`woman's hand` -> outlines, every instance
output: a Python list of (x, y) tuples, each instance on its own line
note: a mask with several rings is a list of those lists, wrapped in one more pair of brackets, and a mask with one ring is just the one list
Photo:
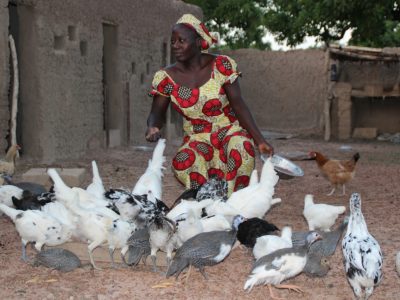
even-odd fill
[(159, 128), (155, 127), (148, 127), (146, 131), (145, 136), (146, 140), (150, 142), (155, 142), (159, 140), (161, 136), (161, 133)]
[(274, 149), (271, 145), (266, 142), (265, 142), (258, 144), (258, 147), (260, 154), (266, 154), (270, 156), (273, 156), (274, 154)]

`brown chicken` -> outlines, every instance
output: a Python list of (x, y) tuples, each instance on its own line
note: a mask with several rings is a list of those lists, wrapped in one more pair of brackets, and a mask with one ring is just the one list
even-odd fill
[(310, 152), (310, 158), (315, 158), (319, 168), (324, 177), (329, 180), (333, 187), (332, 191), (327, 195), (331, 195), (335, 192), (337, 185), (342, 185), (343, 195), (345, 195), (345, 184), (351, 180), (354, 177), (356, 164), (360, 157), (360, 155), (357, 151), (350, 160), (336, 160), (330, 159), (318, 152)]
[(9, 148), (7, 152), (4, 160), (0, 160), (0, 173), (5, 174), (11, 176), (14, 174), (15, 168), (15, 160), (18, 152), (21, 148), (19, 145), (15, 144)]

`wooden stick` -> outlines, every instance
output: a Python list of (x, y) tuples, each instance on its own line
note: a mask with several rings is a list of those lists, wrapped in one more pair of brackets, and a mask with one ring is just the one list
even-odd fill
[[(18, 108), (18, 98), (19, 86), (18, 63), (16, 49), (14, 40), (12, 36), (13, 35), (9, 35), (9, 40), (12, 60), (13, 72), (13, 82), (12, 95), (11, 118), (10, 130), (11, 140), (11, 145), (13, 145), (17, 144), (16, 129), (17, 125), (16, 120)], [(17, 152), (16, 157), (19, 157), (19, 152), (17, 149)]]

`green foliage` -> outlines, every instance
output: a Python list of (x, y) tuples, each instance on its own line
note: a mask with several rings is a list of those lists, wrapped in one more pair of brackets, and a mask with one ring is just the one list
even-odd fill
[(389, 28), (385, 26), (385, 22), (393, 18), (393, 12), (397, 9), (393, 0), (382, 0), (378, 1), (362, 0), (303, 0), (299, 1), (291, 0), (271, 0), (269, 9), (265, 16), (265, 24), (271, 32), (277, 35), (278, 40), (282, 41), (286, 40), (289, 46), (294, 46), (302, 42), (305, 36), (316, 36), (319, 40), (329, 44), (330, 42), (340, 40), (348, 29), (353, 29), (352, 38), (359, 43), (367, 42), (371, 46), (379, 46), (382, 41), (381, 37)]
[(352, 29), (352, 39), (349, 43), (354, 44), (374, 47), (395, 46), (400, 46), (400, 0), (269, 0), (185, 0), (185, 2), (200, 6), (203, 10), (207, 26), (213, 31), (218, 31), (231, 49), (254, 47), (261, 49), (270, 48), (268, 44), (262, 42), (262, 38), (265, 34), (267, 29), (276, 36), (278, 41), (285, 42), (290, 46), (294, 46), (303, 42), (305, 36), (316, 36), (319, 40), (328, 44), (333, 41), (340, 40), (348, 29)]

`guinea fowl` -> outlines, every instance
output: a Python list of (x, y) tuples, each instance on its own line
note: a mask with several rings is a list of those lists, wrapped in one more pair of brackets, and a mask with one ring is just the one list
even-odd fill
[(162, 184), (163, 168), (164, 170), (163, 163), (167, 160), (163, 154), (166, 146), (166, 139), (159, 139), (157, 144), (153, 151), (152, 158), (149, 160), (147, 169), (145, 171), (141, 176), (135, 185), (132, 191), (132, 194), (139, 195), (147, 194), (150, 190), (154, 195), (156, 199), (162, 199)]
[(148, 227), (143, 228), (139, 229), (132, 234), (129, 238), (127, 242), (128, 248), (127, 255), (128, 253), (128, 259), (127, 261), (124, 254), (122, 257), (124, 263), (130, 266), (136, 266), (142, 258), (144, 265), (147, 258), (151, 252), (150, 242), (149, 241), (150, 237)]
[(257, 260), (261, 257), (283, 248), (292, 248), (292, 230), (290, 226), (283, 227), (281, 232), (281, 236), (269, 235), (264, 235), (257, 238), (253, 250), (253, 254), (256, 260)]
[(312, 232), (307, 235), (306, 242), (303, 246), (290, 248), (284, 248), (262, 257), (255, 262), (250, 275), (243, 288), (250, 291), (254, 286), (262, 284), (267, 284), (268, 286), (271, 298), (276, 298), (273, 294), (271, 284), (278, 288), (293, 290), (297, 292), (302, 292), (299, 286), (291, 285), (281, 285), (281, 282), (285, 280), (296, 276), (302, 272), (306, 264), (308, 257), (308, 250), (310, 245), (322, 237), (316, 232)]
[(39, 195), (47, 192), (46, 187), (41, 184), (40, 184), (33, 182), (13, 182), (12, 177), (5, 174), (1, 174), (2, 177), (7, 185), (12, 185), (20, 188), (23, 190), (29, 191), (30, 192), (35, 195)]
[(338, 206), (326, 204), (315, 204), (313, 200), (313, 195), (307, 194), (304, 200), (304, 205), (303, 214), (308, 224), (310, 231), (319, 229), (325, 231), (329, 231), (331, 227), (335, 224), (335, 222), (339, 215), (344, 213), (347, 207), (343, 206)]
[(237, 238), (239, 242), (249, 248), (253, 248), (256, 242), (257, 238), (265, 235), (272, 234), (276, 231), (280, 230), (274, 224), (270, 223), (265, 220), (258, 218), (250, 218), (241, 223), (238, 228), (237, 234)]
[(361, 298), (363, 290), (365, 288), (365, 299), (368, 299), (372, 294), (375, 286), (379, 284), (382, 278), (382, 269), (383, 259), (380, 247), (376, 240), (368, 231), (367, 225), (361, 210), (361, 196), (357, 193), (353, 193), (350, 198), (350, 217), (346, 233), (342, 241), (342, 248), (347, 278), (357, 298)]
[[(345, 217), (343, 221), (335, 230), (328, 232), (320, 231), (316, 231), (322, 236), (322, 240), (319, 240), (312, 244), (310, 247), (309, 253), (316, 254), (320, 256), (325, 257), (333, 255), (335, 251), (341, 237), (348, 224), (349, 218)], [(304, 244), (305, 238), (310, 231), (304, 232), (292, 232), (292, 240), (293, 246), (300, 246)]]
[(15, 225), (16, 229), (20, 236), (22, 243), (22, 259), (27, 262), (26, 253), (26, 245), (30, 242), (34, 242), (36, 251), (40, 251), (43, 245), (54, 246), (64, 243), (71, 238), (70, 231), (65, 230), (60, 222), (53, 217), (39, 210), (31, 210), (23, 211), (14, 209), (3, 204), (0, 204), (0, 210), (4, 212), (7, 216), (11, 218)]
[(186, 267), (191, 266), (198, 268), (202, 275), (207, 279), (207, 276), (204, 270), (204, 266), (213, 266), (224, 260), (229, 254), (236, 240), (236, 235), (239, 224), (244, 221), (244, 217), (239, 215), (234, 217), (231, 230), (227, 231), (216, 231), (200, 233), (185, 242), (182, 246), (178, 248), (174, 257), (167, 271), (166, 277), (174, 275), (174, 273), (177, 279), (179, 275)]
[(35, 259), (33, 265), (36, 266), (43, 266), (63, 272), (69, 272), (74, 270), (82, 266), (81, 262), (78, 256), (72, 252), (68, 250), (61, 248), (51, 248), (42, 250), (37, 254), (36, 253)]
[(263, 218), (272, 205), (281, 202), (281, 199), (272, 199), (276, 188), (274, 188), (279, 179), (279, 178), (269, 157), (264, 163), (262, 169), (260, 181), (256, 184), (251, 185), (232, 193), (226, 203), (239, 211), (241, 215), (247, 218), (252, 218), (254, 217)]

